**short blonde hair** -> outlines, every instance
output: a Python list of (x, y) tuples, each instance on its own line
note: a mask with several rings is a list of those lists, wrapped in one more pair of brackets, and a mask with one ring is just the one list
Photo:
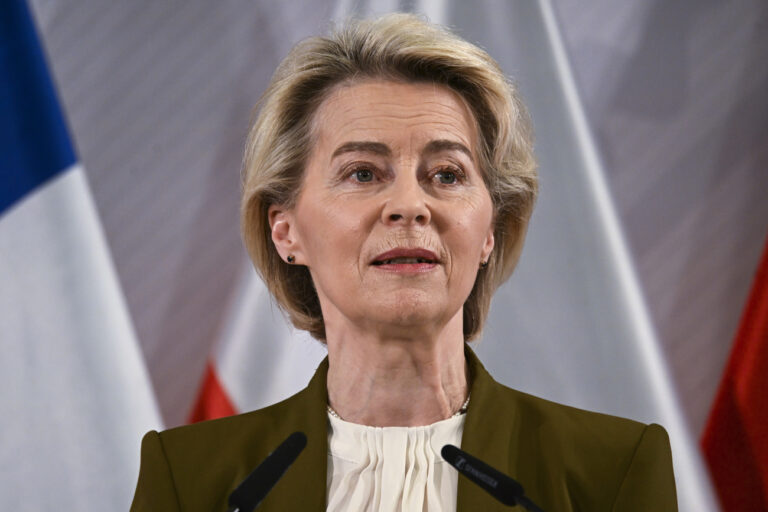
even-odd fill
[(328, 37), (312, 37), (297, 44), (280, 64), (259, 103), (260, 111), (250, 129), (244, 154), (241, 220), (245, 244), (257, 270), (280, 307), (287, 312), (296, 328), (306, 330), (319, 340), (325, 340), (325, 327), (318, 298), (308, 268), (287, 264), (281, 259), (272, 242), (268, 214), (269, 205), (294, 206), (301, 187), (305, 165), (313, 144), (312, 123), (315, 112), (333, 87), (341, 83), (370, 78), (411, 82), (425, 82), (443, 85), (458, 93), (470, 107), (479, 130), (478, 152), (483, 177), (493, 202), (495, 246), (486, 268), (480, 271), (463, 309), (464, 339), (471, 340), (480, 333), (489, 309), (492, 294), (511, 274), (517, 262), (537, 192), (536, 162), (533, 154), (531, 125), (527, 112), (515, 88), (507, 79), (496, 62), (484, 51), (447, 30), (411, 14), (390, 14), (377, 19), (348, 21)]

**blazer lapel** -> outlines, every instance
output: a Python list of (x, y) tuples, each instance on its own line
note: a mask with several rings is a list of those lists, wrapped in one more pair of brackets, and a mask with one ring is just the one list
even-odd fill
[[(517, 443), (519, 426), (519, 418), (516, 410), (511, 409), (506, 402), (502, 393), (503, 387), (492, 378), (469, 346), (465, 344), (465, 354), (469, 367), (471, 383), (471, 398), (468, 408), (462, 439), (461, 449), (485, 462), (502, 472), (513, 477), (518, 471), (516, 455), (518, 451)], [(482, 511), (502, 511), (509, 510), (484, 490), (462, 475), (458, 475), (457, 512)]]
[(327, 356), (319, 366), (307, 387), (293, 398), (291, 418), (285, 418), (287, 430), (304, 432), (307, 437), (307, 446), (272, 491), (263, 505), (269, 504), (268, 510), (292, 511), (325, 510), (326, 502), (328, 447), (327, 395), (326, 382), (328, 362)]

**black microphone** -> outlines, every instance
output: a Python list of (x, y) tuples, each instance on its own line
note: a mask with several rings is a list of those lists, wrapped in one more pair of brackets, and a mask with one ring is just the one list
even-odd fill
[(510, 506), (520, 505), (532, 512), (544, 512), (525, 496), (523, 486), (513, 479), (465, 452), (453, 445), (445, 444), (441, 451), (442, 457), (458, 471), (486, 491), (503, 504)]
[(260, 503), (279, 480), (305, 447), (307, 443), (306, 435), (301, 432), (294, 432), (273, 451), (267, 456), (265, 460), (254, 469), (229, 496), (228, 503), (228, 512), (251, 512)]

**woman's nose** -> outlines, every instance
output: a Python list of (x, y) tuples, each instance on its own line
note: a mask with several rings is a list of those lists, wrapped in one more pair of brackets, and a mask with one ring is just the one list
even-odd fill
[(390, 190), (389, 196), (382, 212), (382, 221), (386, 224), (402, 224), (407, 225), (411, 224), (426, 225), (431, 221), (431, 213), (427, 203), (427, 196), (416, 176), (398, 176)]

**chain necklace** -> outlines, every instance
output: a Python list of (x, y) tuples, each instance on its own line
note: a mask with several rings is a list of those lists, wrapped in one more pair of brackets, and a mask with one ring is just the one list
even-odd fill
[[(451, 418), (459, 416), (462, 414), (466, 413), (469, 404), (471, 393), (469, 393), (467, 399), (462, 405), (457, 412), (452, 415)], [(343, 421), (344, 421), (336, 411), (328, 403), (327, 408), (327, 412), (332, 416)]]

